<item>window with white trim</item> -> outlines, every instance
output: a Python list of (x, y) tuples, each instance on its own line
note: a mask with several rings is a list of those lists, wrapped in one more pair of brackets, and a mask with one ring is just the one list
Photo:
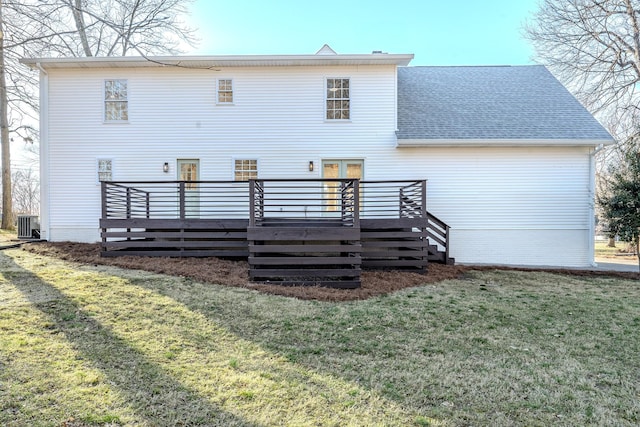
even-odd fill
[(101, 158), (97, 160), (97, 176), (98, 182), (105, 181), (113, 181), (113, 163), (112, 159)]
[(234, 181), (246, 181), (250, 179), (258, 179), (258, 169), (257, 160), (253, 159), (234, 159)]
[(217, 79), (217, 104), (233, 104), (233, 83), (231, 79)]
[(326, 78), (326, 120), (350, 120), (350, 82), (348, 78)]
[(105, 80), (104, 97), (104, 121), (109, 122), (128, 121), (128, 101), (127, 80), (119, 80)]

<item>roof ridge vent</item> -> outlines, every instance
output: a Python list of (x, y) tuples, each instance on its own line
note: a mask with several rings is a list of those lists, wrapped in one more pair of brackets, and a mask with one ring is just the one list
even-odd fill
[(324, 44), (316, 53), (316, 55), (337, 55), (337, 54), (328, 44)]

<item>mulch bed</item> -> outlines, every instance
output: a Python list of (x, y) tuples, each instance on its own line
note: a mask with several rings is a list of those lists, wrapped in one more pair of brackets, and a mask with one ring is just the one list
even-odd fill
[(610, 272), (561, 269), (531, 269), (489, 266), (474, 266), (446, 265), (431, 263), (426, 274), (398, 271), (363, 271), (361, 277), (361, 288), (349, 290), (327, 288), (314, 286), (285, 286), (253, 283), (248, 280), (248, 262), (215, 258), (180, 258), (127, 256), (119, 257), (100, 257), (100, 244), (92, 244), (68, 242), (38, 242), (23, 245), (23, 249), (38, 254), (89, 265), (107, 265), (130, 269), (135, 269), (188, 278), (208, 283), (252, 289), (262, 292), (310, 300), (335, 301), (364, 300), (379, 295), (388, 294), (402, 289), (440, 282), (445, 280), (462, 278), (468, 271), (489, 270), (509, 270), (542, 271), (581, 276), (606, 276), (640, 280), (640, 273)]

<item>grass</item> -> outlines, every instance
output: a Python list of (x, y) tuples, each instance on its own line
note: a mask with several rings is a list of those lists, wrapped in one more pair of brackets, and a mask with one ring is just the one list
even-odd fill
[(326, 303), (266, 295), (244, 289), (206, 285), (186, 279), (107, 267), (79, 266), (17, 250), (0, 251), (0, 426), (173, 425), (333, 425), (337, 426), (382, 425), (637, 425), (640, 421), (640, 336), (640, 283), (604, 277), (574, 277), (545, 273), (503, 271), (471, 273), (467, 278), (411, 289), (364, 301), (345, 303)]
[[(634, 251), (632, 248), (629, 248), (630, 244), (625, 242), (617, 242), (615, 247), (608, 247), (608, 241), (599, 241), (599, 240), (595, 242), (595, 257), (616, 257), (622, 254), (628, 254)], [(629, 258), (635, 259), (636, 257), (632, 255), (628, 255)]]

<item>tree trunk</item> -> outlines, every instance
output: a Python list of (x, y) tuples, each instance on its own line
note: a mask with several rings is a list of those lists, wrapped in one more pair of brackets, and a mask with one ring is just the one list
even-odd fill
[(609, 238), (608, 242), (607, 247), (610, 247), (615, 248), (615, 236), (613, 237), (609, 237)]
[(10, 163), (10, 144), (8, 118), (8, 102), (5, 71), (4, 46), (4, 27), (2, 3), (0, 1), (0, 134), (1, 154), (2, 182), (2, 219), (0, 228), (5, 229), (12, 229), (14, 224), (13, 216), (12, 199), (11, 170)]
[(84, 53), (88, 57), (93, 56), (88, 41), (84, 20), (82, 8), (82, 0), (75, 0), (75, 4), (73, 8), (73, 15), (77, 31), (80, 38)]
[(637, 238), (636, 239), (636, 255), (638, 259), (638, 268), (640, 273), (640, 237), (639, 237)]

